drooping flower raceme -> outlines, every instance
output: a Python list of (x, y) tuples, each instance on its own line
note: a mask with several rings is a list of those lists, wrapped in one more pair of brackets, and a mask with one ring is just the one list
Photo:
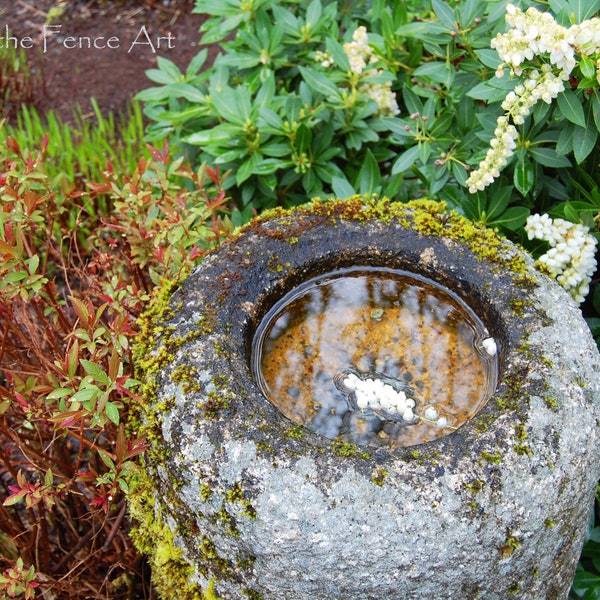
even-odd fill
[[(525, 75), (526, 79), (508, 94), (502, 105), (505, 115), (516, 125), (523, 124), (525, 119), (539, 100), (550, 103), (565, 89), (564, 85), (577, 63), (577, 56), (597, 54), (600, 50), (600, 19), (593, 18), (567, 28), (557, 23), (553, 16), (530, 7), (525, 12), (509, 3), (506, 8), (506, 21), (511, 28), (507, 33), (497, 35), (490, 43), (503, 62), (495, 75), (502, 77), (507, 66), (512, 74), (523, 75), (526, 61), (539, 57), (547, 61), (539, 70), (533, 69)], [(471, 193), (482, 190), (500, 174), (498, 164), (505, 165), (512, 152), (511, 144), (506, 145), (505, 128), (499, 126), (491, 143), (492, 158), (488, 155), (466, 181)], [(597, 69), (596, 76), (600, 84), (600, 59), (596, 61)], [(505, 160), (497, 161), (500, 154)]]
[(576, 224), (559, 218), (553, 219), (546, 214), (535, 214), (528, 217), (525, 227), (529, 239), (538, 239), (547, 241), (550, 245), (550, 249), (538, 259), (539, 263), (545, 266), (557, 280), (573, 297), (577, 302), (581, 303), (589, 291), (589, 284), (597, 266), (595, 256), (597, 241), (595, 237), (589, 234), (589, 228), (581, 224)]
[(473, 172), (467, 180), (467, 184), (471, 193), (475, 193), (478, 190), (482, 190), (494, 181), (494, 179), (499, 176), (501, 170), (505, 165), (516, 147), (516, 141), (518, 137), (518, 133), (515, 126), (509, 123), (507, 116), (503, 115), (497, 118), (497, 126), (494, 133), (495, 137), (491, 140), (490, 145), (485, 158), (480, 164), (478, 170)]
[(532, 6), (524, 12), (511, 4), (507, 4), (506, 22), (512, 28), (505, 34), (499, 34), (491, 42), (491, 47), (495, 49), (500, 57), (506, 65), (512, 68), (517, 75), (521, 75), (521, 64), (526, 60), (531, 60), (536, 56), (548, 55), (549, 62), (568, 75), (575, 66), (575, 29), (560, 26), (549, 13), (542, 13)]
[[(360, 26), (354, 31), (351, 42), (345, 43), (343, 47), (344, 52), (348, 58), (351, 73), (364, 76), (362, 78), (377, 77), (383, 74), (383, 70), (372, 68), (366, 68), (378, 60), (368, 42), (368, 32), (364, 26)], [(391, 90), (392, 81), (380, 82), (371, 82), (365, 81), (358, 86), (358, 92), (365, 94), (377, 104), (379, 114), (383, 116), (397, 115), (400, 111), (396, 99), (396, 94)], [(335, 64), (332, 56), (326, 52), (318, 51), (315, 54), (315, 61), (325, 68), (329, 68)]]

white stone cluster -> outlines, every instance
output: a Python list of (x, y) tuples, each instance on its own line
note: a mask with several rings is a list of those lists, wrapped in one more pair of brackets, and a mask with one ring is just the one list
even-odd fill
[(533, 68), (527, 73), (526, 79), (508, 94), (502, 105), (505, 114), (498, 119), (498, 126), (490, 143), (491, 147), (485, 158), (471, 174), (466, 183), (471, 193), (482, 190), (493, 182), (514, 151), (518, 137), (513, 125), (509, 125), (509, 119), (516, 125), (521, 125), (539, 99), (549, 104), (565, 89), (565, 84), (577, 63), (577, 56), (595, 55), (596, 77), (600, 84), (600, 19), (593, 18), (567, 28), (559, 25), (551, 14), (541, 12), (531, 6), (525, 12), (509, 3), (506, 8), (506, 21), (510, 28), (507, 33), (499, 34), (491, 41), (491, 45), (497, 52), (503, 63), (496, 72), (497, 77), (502, 77), (507, 66), (512, 74), (522, 75), (524, 63), (538, 57), (548, 62), (542, 65), (540, 70)]
[(490, 356), (496, 356), (497, 352), (497, 346), (496, 342), (493, 337), (489, 337), (484, 339), (481, 343), (483, 350)]
[[(354, 31), (351, 42), (345, 43), (343, 47), (344, 52), (348, 58), (351, 72), (366, 77), (376, 77), (381, 75), (384, 71), (374, 68), (366, 68), (379, 60), (368, 43), (368, 32), (364, 26), (360, 26)], [(400, 111), (396, 99), (396, 95), (391, 89), (392, 81), (384, 82), (363, 82), (358, 87), (358, 91), (375, 101), (378, 107), (378, 113), (383, 116), (397, 115)], [(332, 67), (335, 63), (331, 54), (318, 50), (315, 54), (315, 61), (325, 68)]]
[(551, 246), (549, 250), (539, 258), (539, 263), (543, 264), (557, 280), (573, 297), (577, 302), (581, 303), (589, 291), (589, 284), (597, 266), (595, 255), (596, 251), (597, 240), (594, 236), (589, 234), (589, 228), (583, 225), (570, 222), (560, 218), (552, 219), (546, 214), (535, 214), (528, 217), (525, 228), (529, 239), (538, 239), (547, 241)]
[(343, 385), (355, 394), (355, 401), (358, 409), (363, 410), (369, 409), (374, 411), (383, 410), (391, 414), (396, 414), (400, 415), (404, 421), (411, 422), (415, 421), (417, 417), (413, 411), (415, 407), (416, 403), (414, 399), (408, 397), (404, 391), (399, 391), (390, 385), (380, 379), (374, 378), (370, 378), (362, 379), (350, 372), (343, 380)]
[(391, 385), (386, 383), (382, 379), (372, 378), (362, 379), (353, 373), (348, 373), (343, 380), (343, 384), (346, 389), (354, 393), (356, 405), (359, 410), (384, 411), (389, 414), (401, 416), (403, 422), (414, 423), (421, 419), (442, 428), (448, 425), (447, 418), (439, 415), (437, 409), (433, 406), (428, 406), (422, 417), (414, 412), (416, 401), (403, 391), (397, 390)]
[(436, 425), (441, 428), (446, 427), (448, 423), (447, 418), (443, 416), (439, 416), (437, 409), (433, 406), (428, 406), (426, 409), (422, 418), (426, 421), (433, 423), (435, 422)]

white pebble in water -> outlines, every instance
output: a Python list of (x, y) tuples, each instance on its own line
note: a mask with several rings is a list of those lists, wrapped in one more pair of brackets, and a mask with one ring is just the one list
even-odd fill
[(497, 346), (495, 341), (493, 337), (491, 337), (484, 339), (481, 343), (481, 345), (486, 352), (491, 356), (495, 356), (497, 353)]
[(437, 419), (438, 415), (438, 413), (434, 406), (430, 406), (425, 410), (424, 417), (429, 420), (433, 420)]

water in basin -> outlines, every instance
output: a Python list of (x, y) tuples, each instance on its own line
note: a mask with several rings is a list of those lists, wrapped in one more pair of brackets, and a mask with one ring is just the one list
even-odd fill
[(497, 375), (496, 344), (481, 320), (459, 296), (434, 281), (407, 271), (370, 267), (354, 267), (339, 270), (308, 280), (278, 301), (263, 319), (254, 337), (251, 360), (253, 374), (265, 396), (292, 422), (301, 424), (326, 437), (366, 446), (412, 446), (449, 434), (479, 411), (494, 391)]

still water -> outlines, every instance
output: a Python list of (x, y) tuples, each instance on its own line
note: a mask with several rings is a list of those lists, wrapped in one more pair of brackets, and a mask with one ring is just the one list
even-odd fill
[[(367, 446), (412, 446), (447, 435), (479, 411), (494, 391), (497, 375), (497, 357), (484, 348), (490, 335), (479, 318), (455, 293), (428, 279), (406, 271), (367, 267), (356, 267), (336, 271), (306, 281), (276, 303), (262, 321), (253, 340), (252, 361), (253, 374), (265, 395), (287, 418), (329, 438)], [(413, 401), (415, 418), (404, 420), (401, 415), (359, 399), (356, 383), (366, 388), (376, 386)], [(342, 382), (354, 382), (348, 389)]]

